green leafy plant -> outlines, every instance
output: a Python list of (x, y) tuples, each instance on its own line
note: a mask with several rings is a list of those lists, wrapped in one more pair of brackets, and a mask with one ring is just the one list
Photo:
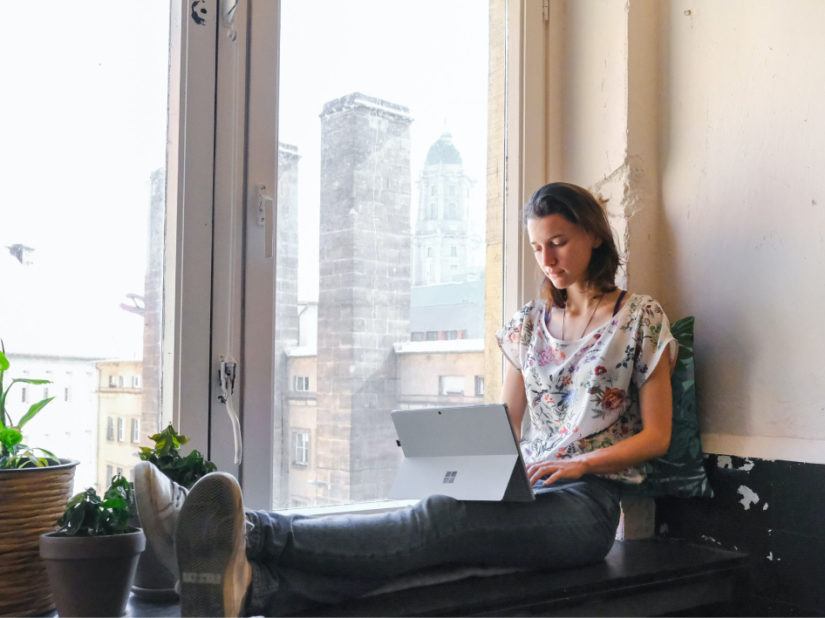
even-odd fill
[(51, 384), (49, 380), (41, 379), (13, 378), (6, 388), (4, 382), (5, 372), (9, 370), (10, 363), (5, 353), (4, 345), (0, 339), (0, 469), (12, 469), (38, 467), (44, 467), (61, 463), (54, 454), (42, 448), (32, 448), (23, 443), (23, 427), (39, 413), (55, 397), (49, 397), (32, 404), (15, 424), (7, 408), (8, 396), (13, 386), (18, 383), (36, 385)]
[(205, 459), (199, 451), (194, 449), (183, 458), (179, 451), (180, 447), (189, 441), (189, 437), (177, 433), (171, 423), (166, 429), (149, 437), (155, 444), (154, 448), (150, 447), (141, 447), (139, 454), (141, 460), (150, 462), (159, 468), (162, 473), (180, 485), (189, 488), (201, 477), (216, 470), (216, 466), (211, 462)]
[(59, 536), (100, 536), (126, 533), (136, 530), (127, 523), (134, 510), (133, 490), (130, 482), (119, 474), (114, 476), (109, 487), (101, 499), (92, 487), (69, 498), (65, 511), (58, 521), (59, 528), (54, 535)]

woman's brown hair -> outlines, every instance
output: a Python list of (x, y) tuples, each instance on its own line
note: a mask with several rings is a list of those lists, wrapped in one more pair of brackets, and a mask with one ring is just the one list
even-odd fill
[[(615, 277), (620, 261), (614, 238), (603, 207), (590, 192), (583, 188), (569, 183), (557, 182), (548, 184), (538, 189), (524, 206), (523, 215), (523, 222), (526, 227), (528, 220), (538, 219), (555, 214), (561, 215), (568, 221), (578, 226), (601, 241), (598, 247), (594, 248), (587, 271), (588, 283), (602, 293), (610, 292), (616, 289)], [(559, 307), (564, 307), (566, 303), (567, 291), (557, 289), (546, 276), (541, 291), (541, 297)]]

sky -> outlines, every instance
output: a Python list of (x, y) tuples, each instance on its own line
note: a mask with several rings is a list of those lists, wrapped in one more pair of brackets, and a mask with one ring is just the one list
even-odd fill
[(410, 127), (413, 192), (412, 201), (413, 217), (417, 203), (415, 184), (430, 146), (447, 128), (463, 158), (465, 171), (476, 183), (471, 200), (479, 209), (475, 222), (483, 227), (485, 206), (487, 74), (488, 68), (488, 3), (484, 0), (419, 0), (415, 2), (392, 0), (282, 0), (279, 141), (296, 145), (302, 158), (299, 164), (299, 299), (317, 299), (320, 118), (324, 103), (356, 91), (408, 107), (413, 121)]
[[(121, 3), (110, 0), (46, 0), (39, 2), (3, 2), (5, 33), (0, 39), (0, 55), (4, 96), (0, 98), (0, 283), (4, 286), (0, 314), (0, 335), (9, 351), (47, 351), (122, 358), (140, 357), (142, 318), (119, 308), (128, 293), (142, 294), (146, 255), (150, 173), (165, 164), (169, 7), (165, 0), (146, 0)], [(465, 162), (465, 172), (477, 182), (474, 200), (481, 205), (478, 220), (482, 222), (486, 151), (487, 1), (477, 0), (282, 0), (279, 139), (297, 146), (302, 157), (299, 170), (299, 298), (317, 298), (320, 111), (325, 102), (356, 91), (407, 106), (414, 121), (410, 129), (413, 182), (429, 147), (446, 128)], [(18, 242), (34, 248), (31, 266), (22, 266), (4, 248)]]

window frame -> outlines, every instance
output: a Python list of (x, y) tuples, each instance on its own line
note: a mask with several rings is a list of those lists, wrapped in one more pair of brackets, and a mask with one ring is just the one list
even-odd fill
[[(218, 0), (203, 0), (208, 16), (205, 26), (195, 26), (190, 18), (188, 2), (173, 0), (170, 30), (169, 146), (167, 154), (167, 213), (164, 293), (167, 303), (164, 313), (162, 404), (160, 427), (171, 421), (222, 470), (238, 475), (249, 507), (271, 509), (274, 444), (283, 444), (281, 422), (276, 422), (273, 349), (274, 317), (274, 253), (278, 133), (277, 125), (280, 1), (235, 3), (232, 19), (220, 12)], [(507, 19), (506, 56), (505, 179), (503, 235), (503, 315), (512, 314), (532, 291), (536, 271), (521, 229), (520, 212), (527, 191), (544, 182), (549, 173), (546, 153), (545, 41), (547, 28), (541, 0), (504, 0)], [(233, 463), (230, 425), (215, 380), (221, 357), (239, 361), (240, 369), (232, 398), (241, 416), (245, 458), (241, 466)], [(264, 203), (265, 226), (256, 227), (257, 185), (273, 201)]]

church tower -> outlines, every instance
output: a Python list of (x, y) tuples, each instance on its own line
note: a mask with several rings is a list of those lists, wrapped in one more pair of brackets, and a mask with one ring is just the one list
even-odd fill
[(461, 155), (453, 144), (451, 134), (445, 131), (429, 149), (419, 181), (419, 199), (414, 242), (414, 285), (423, 286), (462, 281), (466, 278), (471, 265), (469, 238), (468, 206), (470, 193), (471, 181), (464, 171)]

